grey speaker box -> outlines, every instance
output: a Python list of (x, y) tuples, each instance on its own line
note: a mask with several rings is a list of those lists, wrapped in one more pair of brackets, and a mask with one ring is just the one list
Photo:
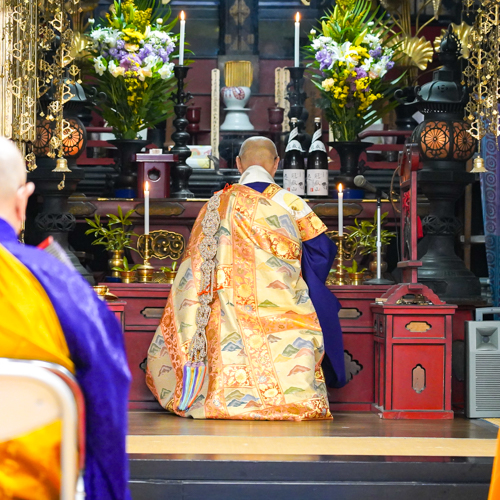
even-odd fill
[(466, 321), (465, 339), (466, 343), (466, 398), (465, 413), (468, 418), (500, 418), (500, 338), (500, 321), (481, 321), (484, 314), (500, 313), (500, 308), (483, 308), (476, 310), (476, 321)]

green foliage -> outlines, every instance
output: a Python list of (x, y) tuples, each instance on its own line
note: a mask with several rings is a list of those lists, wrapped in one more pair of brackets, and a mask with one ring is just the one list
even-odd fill
[(125, 215), (119, 205), (117, 209), (118, 216), (113, 214), (107, 214), (108, 222), (106, 226), (102, 224), (100, 216), (96, 214), (94, 220), (90, 219), (85, 219), (90, 227), (85, 233), (86, 235), (93, 234), (96, 239), (91, 243), (94, 245), (103, 245), (109, 251), (118, 251), (126, 248), (137, 251), (131, 244), (132, 236), (139, 236), (131, 230), (132, 222), (129, 218), (134, 211), (134, 209), (129, 210)]
[(350, 267), (342, 266), (344, 270), (345, 270), (349, 273), (355, 273), (359, 272), (361, 273), (366, 271), (368, 269), (364, 268), (359, 269), (358, 267), (358, 263), (355, 259), (354, 261), (353, 259), (352, 264)]
[(175, 272), (177, 267), (177, 261), (174, 261), (171, 267), (166, 266), (160, 267), (160, 270), (163, 272)]
[(128, 259), (125, 256), (123, 259), (123, 266), (122, 268), (118, 267), (113, 267), (112, 270), (120, 272), (127, 272), (134, 271), (141, 266), (139, 265), (141, 264), (136, 264), (131, 267), (129, 267)]
[[(377, 252), (376, 240), (377, 242), (377, 217), (375, 214), (374, 223), (364, 220), (360, 224), (356, 217), (354, 226), (347, 227), (348, 235), (348, 239), (353, 242), (360, 255), (365, 255)], [(382, 246), (389, 244), (391, 239), (395, 237), (397, 233), (381, 228), (381, 242)], [(381, 225), (389, 213), (385, 212), (381, 217)]]

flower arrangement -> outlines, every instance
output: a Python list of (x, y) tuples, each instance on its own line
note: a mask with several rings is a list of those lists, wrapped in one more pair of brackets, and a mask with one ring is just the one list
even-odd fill
[(170, 32), (176, 20), (166, 25), (163, 19), (158, 17), (157, 0), (115, 0), (104, 20), (89, 33), (92, 41), (91, 51), (93, 67), (94, 85), (99, 92), (104, 92), (108, 98), (97, 107), (102, 116), (114, 130), (115, 136), (120, 139), (135, 139), (140, 131), (165, 120), (171, 113), (172, 105), (168, 98), (174, 87), (173, 69), (174, 65), (170, 60), (176, 46), (177, 36)]
[(322, 19), (320, 32), (312, 29), (309, 36), (311, 46), (305, 47), (313, 61), (311, 65), (319, 71), (313, 75), (313, 81), (323, 95), (318, 104), (325, 110), (326, 117), (332, 127), (335, 141), (356, 141), (358, 134), (394, 107), (396, 103), (388, 101), (395, 88), (397, 81), (387, 82), (384, 78), (393, 65), (399, 47), (392, 42), (388, 32), (376, 10), (371, 12), (371, 0), (337, 0), (335, 8)]

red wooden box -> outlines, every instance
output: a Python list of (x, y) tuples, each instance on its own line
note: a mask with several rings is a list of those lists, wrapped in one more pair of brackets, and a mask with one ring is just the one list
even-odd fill
[(149, 182), (150, 198), (168, 198), (170, 194), (170, 169), (176, 156), (171, 154), (148, 154), (138, 153), (136, 157), (138, 176), (138, 192), (139, 198), (144, 198), (144, 185), (145, 181)]
[(429, 300), (430, 304), (421, 305), (401, 303), (401, 298), (413, 292), (408, 288), (420, 289), (419, 293), (427, 293), (426, 287), (419, 285), (396, 285), (393, 290), (401, 289), (391, 296), (391, 289), (386, 295), (387, 302), (373, 305), (375, 336), (375, 403), (372, 409), (379, 413), (381, 417), (393, 419), (453, 419), (453, 412), (451, 406), (451, 374), (452, 320), (456, 306), (443, 303), (431, 292), (423, 297)]

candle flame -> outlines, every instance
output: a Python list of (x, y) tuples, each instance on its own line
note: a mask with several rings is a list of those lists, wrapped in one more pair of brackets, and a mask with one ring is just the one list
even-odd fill
[(343, 191), (343, 187), (341, 183), (339, 183), (338, 188), (338, 193), (342, 193)]
[(180, 13), (180, 18), (181, 20), (185, 20), (185, 13), (186, 12), (182, 11)]
[(297, 12), (295, 18), (295, 22), (298, 22), (296, 23), (300, 22), (300, 14), (301, 13)]
[(145, 185), (144, 190), (145, 192), (149, 192), (149, 182), (147, 181), (145, 181)]

